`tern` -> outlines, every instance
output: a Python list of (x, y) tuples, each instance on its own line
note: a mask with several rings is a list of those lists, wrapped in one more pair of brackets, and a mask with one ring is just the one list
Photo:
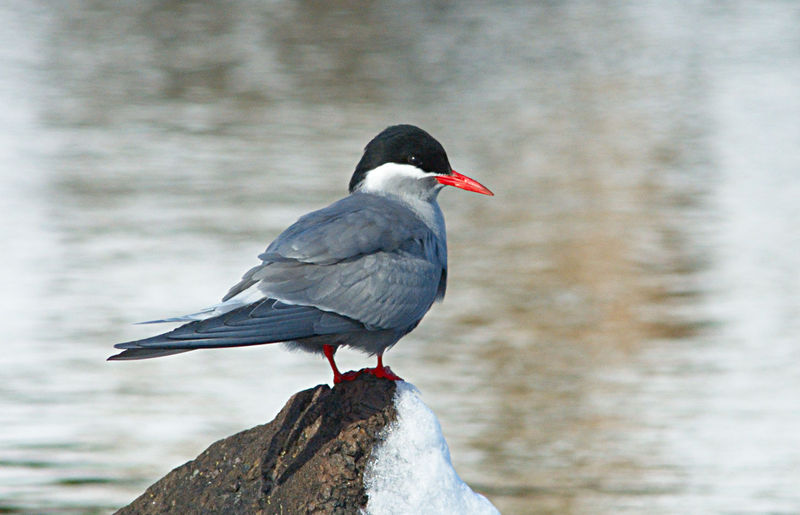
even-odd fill
[[(349, 183), (349, 195), (324, 208), (302, 216), (275, 239), (259, 257), (261, 263), (245, 273), (240, 282), (233, 286), (219, 303), (196, 313), (151, 322), (184, 322), (176, 329), (145, 339), (116, 344), (114, 348), (125, 349), (108, 360), (134, 360), (165, 356), (198, 349), (246, 346), (282, 342), (293, 348), (324, 354), (333, 370), (335, 384), (365, 373), (393, 380), (400, 380), (382, 361), (383, 353), (416, 327), (434, 303), (444, 298), (447, 275), (446, 223), (436, 199), (446, 185), (486, 195), (494, 194), (477, 181), (452, 170), (443, 146), (427, 132), (413, 125), (393, 125), (382, 131), (367, 144)], [(377, 356), (377, 367), (341, 374), (333, 358), (337, 349), (343, 345)]]

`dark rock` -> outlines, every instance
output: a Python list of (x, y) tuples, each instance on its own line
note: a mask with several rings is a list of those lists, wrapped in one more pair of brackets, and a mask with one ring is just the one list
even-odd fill
[(373, 447), (385, 426), (397, 418), (394, 404), (395, 382), (363, 374), (355, 380), (337, 385), (332, 389), (325, 384), (293, 395), (272, 422), (238, 433), (213, 444), (195, 459), (175, 469), (153, 485), (129, 505), (119, 510), (117, 514), (231, 514), (358, 513), (367, 503), (363, 475)]

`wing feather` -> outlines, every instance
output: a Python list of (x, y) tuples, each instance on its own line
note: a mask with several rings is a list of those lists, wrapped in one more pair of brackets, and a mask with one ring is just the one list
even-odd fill
[(358, 193), (345, 198), (324, 209), (308, 214), (287, 229), (259, 256), (264, 262), (247, 272), (240, 283), (231, 289), (226, 299), (232, 298), (248, 287), (256, 288), (266, 296), (294, 304), (309, 305), (357, 320), (372, 328), (381, 329), (400, 329), (417, 324), (435, 300), (443, 296), (446, 267), (446, 245), (413, 211), (402, 203), (377, 195)]

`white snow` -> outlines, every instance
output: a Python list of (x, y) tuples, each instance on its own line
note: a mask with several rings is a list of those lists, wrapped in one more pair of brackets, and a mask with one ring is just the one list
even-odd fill
[(371, 463), (365, 474), (365, 484), (369, 499), (366, 512), (372, 515), (399, 514), (499, 514), (498, 510), (483, 496), (476, 493), (460, 479), (452, 465), (448, 448), (436, 416), (420, 399), (418, 390), (410, 383), (398, 382), (395, 398), (397, 420), (387, 428), (384, 442), (374, 449)]

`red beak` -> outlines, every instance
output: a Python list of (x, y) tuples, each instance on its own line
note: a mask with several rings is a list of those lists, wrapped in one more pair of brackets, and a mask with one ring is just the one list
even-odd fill
[(454, 170), (451, 170), (451, 175), (440, 175), (435, 178), (441, 184), (454, 186), (461, 189), (487, 195), (493, 196), (494, 194), (487, 188), (475, 180), (459, 173)]

